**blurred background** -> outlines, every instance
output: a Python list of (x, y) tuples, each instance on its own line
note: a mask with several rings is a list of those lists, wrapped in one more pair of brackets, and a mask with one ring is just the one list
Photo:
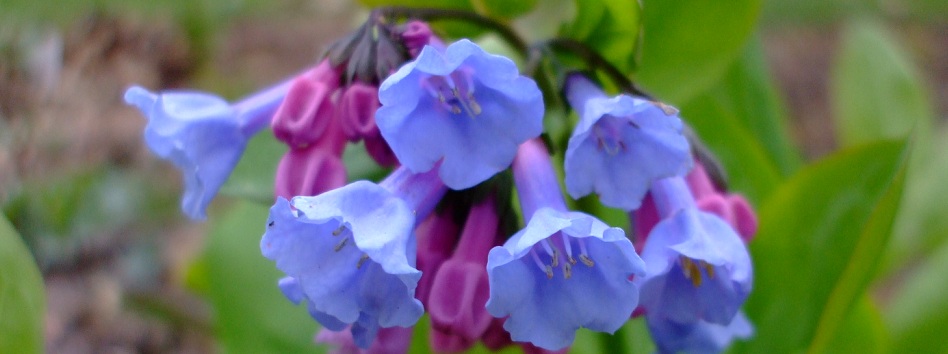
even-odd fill
[[(195, 1), (94, 0), (60, 1), (0, 0), (0, 206), (38, 264), (45, 289), (44, 342), (47, 353), (201, 353), (223, 349), (252, 352), (251, 347), (281, 352), (304, 349), (317, 328), (302, 311), (277, 298), (253, 294), (258, 289), (241, 287), (245, 276), (272, 282), (276, 273), (256, 248), (259, 236), (236, 240), (243, 218), (267, 207), (224, 197), (215, 201), (208, 224), (188, 221), (178, 209), (182, 185), (178, 170), (149, 153), (141, 135), (146, 119), (121, 101), (125, 88), (135, 83), (151, 89), (196, 88), (234, 99), (281, 80), (313, 64), (327, 44), (351, 30), (366, 13), (361, 5), (342, 0), (244, 1), (207, 0)], [(948, 2), (935, 0), (766, 1), (754, 6), (751, 30), (735, 40), (730, 58), (715, 67), (719, 74), (694, 92), (671, 91), (671, 103), (689, 105), (706, 90), (727, 90), (752, 81), (755, 86), (743, 95), (768, 102), (767, 112), (786, 128), (789, 149), (775, 169), (780, 177), (788, 177), (799, 165), (814, 161), (845, 147), (881, 138), (912, 136), (912, 152), (901, 207), (895, 219), (893, 235), (869, 292), (886, 346), (894, 352), (916, 348), (912, 344), (948, 326), (948, 205), (948, 132)], [(738, 188), (759, 206), (766, 195), (738, 182)], [(721, 155), (731, 175), (742, 175), (740, 159)], [(260, 313), (263, 322), (236, 325), (227, 320)], [(247, 335), (260, 337), (262, 342), (234, 350)], [(245, 195), (238, 181), (230, 184), (224, 194)], [(254, 264), (264, 264), (268, 273), (243, 272)], [(269, 164), (242, 167), (273, 172), (276, 161)]]

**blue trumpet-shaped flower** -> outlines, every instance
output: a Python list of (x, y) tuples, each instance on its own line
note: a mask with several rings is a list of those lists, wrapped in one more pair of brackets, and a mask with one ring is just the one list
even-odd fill
[(648, 316), (681, 324), (693, 324), (702, 321), (719, 325), (729, 325), (750, 292), (752, 285), (752, 266), (748, 252), (743, 242), (730, 225), (716, 215), (701, 211), (696, 207), (687, 186), (682, 178), (675, 177), (654, 182), (652, 193), (662, 219), (651, 231), (641, 254), (649, 272), (646, 276), (636, 280), (642, 287), (642, 303)]
[(652, 181), (656, 179), (687, 174), (692, 165), (689, 145), (682, 133), (683, 125), (674, 108), (626, 95), (607, 97), (602, 90), (581, 75), (571, 75), (567, 80), (567, 97), (572, 107), (579, 113), (580, 119), (568, 143), (565, 159), (565, 181), (568, 193), (575, 199), (596, 192), (604, 205), (629, 210), (638, 208)]
[(128, 89), (124, 97), (126, 102), (138, 108), (148, 119), (144, 134), (147, 145), (159, 157), (169, 160), (179, 168), (184, 176), (185, 190), (181, 204), (183, 212), (192, 219), (200, 220), (206, 217), (205, 210), (240, 159), (250, 137), (266, 126), (288, 89), (290, 84), (284, 83), (232, 105), (216, 95), (193, 91), (175, 91), (152, 93), (141, 87), (135, 86)]
[(514, 164), (514, 174), (524, 214), (529, 220), (528, 225), (504, 244), (489, 251), (487, 268), (489, 276), (490, 292), (487, 309), (494, 317), (507, 317), (504, 327), (515, 341), (527, 341), (545, 349), (557, 350), (572, 344), (576, 330), (582, 327), (601, 332), (614, 332), (627, 321), (638, 302), (638, 289), (630, 279), (634, 275), (644, 275), (644, 264), (621, 229), (609, 227), (594, 217), (583, 213), (566, 211), (565, 204), (559, 192), (547, 152), (539, 141), (531, 140), (522, 145)]
[(379, 90), (379, 98), (382, 105), (376, 113), (376, 121), (381, 133), (400, 162), (416, 173), (430, 170), (440, 162), (440, 176), (446, 185), (453, 189), (464, 189), (475, 185), (508, 168), (520, 143), (541, 134), (544, 109), (541, 93), (533, 81), (520, 75), (514, 62), (504, 57), (488, 54), (475, 44), (467, 40), (461, 40), (452, 44), (443, 51), (427, 45), (415, 60), (403, 66), (382, 83)]
[(326, 328), (335, 331), (344, 330), (349, 324), (357, 346), (368, 348), (380, 327), (412, 326), (423, 313), (422, 303), (414, 298), (414, 292), (421, 274), (415, 267), (415, 236), (413, 231), (417, 218), (425, 218), (446, 190), (434, 173), (415, 175), (401, 167), (379, 185), (364, 181), (359, 181), (314, 197), (295, 197), (291, 202), (281, 197), (271, 209), (266, 231), (259, 245), (264, 256), (275, 261), (277, 267), (289, 276), (279, 283), (282, 291), (294, 303), (305, 302), (311, 316)]
[(723, 352), (731, 343), (735, 339), (747, 339), (753, 334), (753, 327), (743, 313), (738, 313), (730, 323), (725, 325), (716, 324), (703, 321), (683, 323), (678, 323), (668, 319), (655, 316), (647, 316), (646, 321), (657, 348), (658, 353), (667, 354), (681, 353), (704, 354), (715, 354)]

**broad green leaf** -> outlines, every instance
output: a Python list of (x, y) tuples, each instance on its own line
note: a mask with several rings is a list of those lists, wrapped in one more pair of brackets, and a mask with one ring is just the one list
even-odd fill
[(492, 17), (510, 19), (518, 17), (531, 11), (537, 4), (538, 0), (471, 0), (472, 5), (477, 9), (479, 13)]
[[(902, 266), (927, 255), (948, 241), (948, 220), (945, 216), (945, 201), (948, 197), (948, 159), (948, 130), (942, 129), (931, 140), (933, 144), (925, 158), (914, 156), (910, 164), (908, 179), (903, 203), (896, 221), (893, 242), (889, 252), (889, 259), (886, 264), (892, 272)], [(919, 131), (915, 134), (923, 134)]]
[(761, 4), (759, 0), (733, 0), (726, 3), (710, 0), (683, 0), (679, 1), (657, 0), (644, 0), (643, 5), (643, 34), (640, 60), (634, 79), (661, 99), (677, 104), (687, 101), (696, 94), (702, 92), (720, 78), (739, 55), (754, 28)]
[[(897, 219), (892, 250), (886, 264), (892, 271), (906, 261), (931, 251), (940, 241), (948, 237), (943, 209), (944, 201), (948, 196), (948, 188), (936, 180), (948, 177), (948, 154), (944, 149), (948, 146), (934, 135), (939, 132), (933, 127), (934, 109), (925, 86), (918, 75), (918, 70), (890, 32), (880, 23), (861, 20), (849, 24), (843, 33), (841, 51), (836, 60), (833, 75), (833, 102), (839, 139), (845, 145), (887, 138), (913, 136), (913, 157), (910, 163), (905, 201)], [(939, 145), (934, 150), (932, 143)]]
[(945, 343), (945, 330), (948, 326), (948, 292), (948, 242), (934, 252), (918, 266), (916, 270), (901, 283), (886, 313), (889, 328), (893, 337), (890, 353), (948, 353)]
[(283, 275), (272, 262), (261, 255), (259, 245), (268, 215), (268, 208), (262, 205), (239, 201), (223, 215), (215, 215), (204, 253), (198, 264), (205, 273), (195, 277), (207, 282), (203, 290), (215, 312), (215, 328), (217, 336), (226, 352), (233, 353), (291, 353), (316, 352), (319, 348), (313, 344), (313, 337), (317, 330), (316, 322), (310, 318), (305, 307), (295, 305), (285, 298), (277, 286), (277, 282)]
[[(905, 138), (915, 127), (923, 135), (930, 131), (933, 110), (924, 88), (918, 77), (916, 69), (904, 51), (898, 46), (895, 38), (880, 24), (866, 21), (858, 21), (848, 25), (843, 32), (841, 49), (833, 69), (832, 102), (839, 141), (844, 145), (849, 146), (879, 139)], [(925, 136), (917, 136), (922, 144), (928, 140)]]
[(0, 353), (43, 353), (43, 319), (45, 308), (45, 295), (42, 277), (32, 256), (19, 235), (5, 218), (0, 215)]
[(799, 168), (802, 163), (798, 152), (792, 143), (788, 133), (786, 108), (779, 94), (768, 68), (759, 36), (755, 36), (750, 42), (736, 62), (727, 72), (721, 81), (708, 90), (709, 94), (724, 102), (743, 126), (759, 141), (767, 155), (773, 162), (781, 176), (788, 177)]
[(906, 142), (885, 141), (844, 150), (802, 170), (776, 190), (760, 210), (760, 232), (750, 248), (755, 265), (755, 287), (746, 306), (747, 313), (757, 328), (757, 333), (751, 341), (737, 345), (740, 352), (756, 353), (771, 352), (775, 347), (785, 352), (825, 353), (874, 275), (890, 234), (892, 224), (901, 196), (905, 173)]
[(635, 50), (638, 44), (639, 33), (641, 25), (640, 7), (637, 1), (629, 0), (593, 0), (593, 1), (576, 1), (577, 14), (575, 18), (569, 25), (564, 27), (560, 35), (584, 42), (598, 52), (621, 71), (627, 73), (632, 71), (635, 67)]
[(865, 354), (884, 353), (887, 348), (889, 335), (885, 327), (882, 316), (870, 297), (866, 295), (861, 298), (850, 313), (846, 317), (840, 329), (835, 335), (826, 348), (825, 353), (860, 353)]
[(681, 107), (681, 115), (691, 126), (720, 161), (728, 175), (729, 185), (735, 190), (746, 194), (754, 204), (758, 205), (775, 190), (782, 178), (775, 162), (767, 153), (762, 143), (740, 119), (726, 96), (706, 93)]

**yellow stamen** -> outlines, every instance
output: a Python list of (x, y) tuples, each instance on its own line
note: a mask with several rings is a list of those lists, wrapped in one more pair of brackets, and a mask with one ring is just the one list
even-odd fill
[(594, 265), (594, 263), (592, 259), (585, 254), (581, 254), (580, 257), (580, 261), (584, 264), (589, 267), (593, 267)]

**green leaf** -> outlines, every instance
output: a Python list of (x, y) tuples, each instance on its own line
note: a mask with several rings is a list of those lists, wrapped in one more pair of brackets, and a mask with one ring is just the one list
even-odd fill
[(850, 313), (846, 317), (841, 327), (829, 344), (824, 352), (829, 353), (858, 353), (869, 354), (886, 352), (889, 335), (885, 327), (882, 316), (870, 297), (866, 295), (861, 298)]
[[(865, 21), (858, 21), (849, 24), (843, 32), (841, 49), (833, 69), (832, 100), (838, 137), (842, 145), (849, 146), (879, 139), (905, 138), (914, 128), (927, 135), (932, 126), (933, 107), (910, 59), (887, 30), (881, 24)], [(919, 135), (920, 142), (925, 143), (928, 139)]]
[(742, 121), (727, 97), (710, 93), (705, 93), (681, 107), (681, 116), (685, 119), (722, 163), (725, 171), (730, 172), (728, 179), (729, 185), (735, 190), (745, 193), (756, 206), (775, 190), (782, 179), (776, 163), (766, 152), (764, 145)]
[(41, 275), (29, 251), (18, 234), (4, 217), (0, 216), (0, 353), (43, 353), (43, 319), (45, 308), (45, 294)]
[(275, 138), (270, 130), (265, 130), (255, 135), (248, 144), (241, 159), (221, 189), (220, 194), (258, 202), (264, 204), (270, 204), (274, 201), (273, 191), (275, 172), (282, 156), (287, 151), (287, 147)]
[(833, 106), (836, 116), (836, 126), (841, 144), (848, 145), (880, 139), (913, 135), (913, 156), (910, 165), (904, 205), (897, 218), (892, 250), (886, 264), (893, 271), (906, 262), (928, 253), (948, 236), (947, 225), (943, 210), (944, 201), (948, 196), (948, 187), (937, 181), (948, 177), (948, 145), (934, 134), (938, 132), (933, 127), (934, 109), (925, 85), (919, 77), (917, 69), (908, 55), (898, 44), (897, 39), (881, 24), (863, 19), (847, 25), (842, 36), (842, 46), (833, 71)]
[(786, 109), (773, 80), (765, 58), (760, 36), (755, 36), (720, 82), (709, 89), (708, 93), (725, 103), (737, 119), (761, 145), (781, 176), (788, 177), (800, 167), (802, 163), (799, 153), (793, 145), (788, 134)]
[(319, 350), (312, 342), (317, 329), (316, 322), (310, 318), (305, 307), (294, 305), (285, 298), (277, 286), (277, 282), (283, 275), (272, 262), (261, 255), (259, 244), (268, 215), (268, 207), (246, 202), (239, 202), (223, 215), (215, 215), (206, 248), (202, 257), (197, 263), (205, 273), (194, 277), (207, 282), (206, 287), (200, 290), (206, 295), (216, 314), (215, 325), (217, 336), (227, 353), (292, 353), (313, 352)]
[(808, 351), (812, 353), (826, 352), (874, 274), (890, 235), (892, 224), (901, 196), (905, 173), (906, 143), (886, 141), (847, 149), (802, 170), (778, 189), (761, 208), (759, 237), (750, 245), (755, 265), (755, 288), (746, 306), (747, 313), (757, 328), (757, 334), (751, 341), (738, 345), (739, 352), (759, 353), (770, 352), (775, 348), (788, 352)]
[(729, 1), (725, 4), (711, 0), (645, 0), (643, 6), (643, 34), (641, 56), (635, 77), (646, 89), (662, 99), (674, 103), (685, 102), (710, 86), (724, 74), (733, 60), (737, 58), (754, 28), (761, 4), (760, 0), (739, 0)]
[[(893, 272), (905, 264), (911, 265), (913, 261), (924, 257), (948, 241), (948, 220), (945, 216), (945, 201), (948, 197), (948, 158), (948, 130), (943, 129), (931, 140), (934, 144), (927, 149), (929, 153), (924, 158), (916, 156), (914, 151), (910, 166), (904, 201), (896, 221), (893, 243), (889, 252), (889, 259), (886, 263)], [(915, 134), (923, 134), (919, 131)]]
[(510, 19), (521, 16), (531, 11), (537, 4), (537, 0), (470, 0), (479, 13), (492, 17)]
[(631, 72), (635, 67), (635, 50), (638, 44), (639, 33), (641, 25), (640, 7), (636, 1), (626, 0), (606, 0), (580, 1), (576, 0), (577, 13), (575, 19), (561, 31), (561, 36), (583, 41), (602, 55), (613, 65), (623, 72)]
[(948, 328), (948, 304), (945, 300), (948, 296), (948, 243), (945, 243), (918, 266), (917, 270), (908, 276), (898, 289), (886, 313), (890, 330), (893, 336), (893, 341), (890, 353), (946, 353), (945, 342), (945, 328)]

